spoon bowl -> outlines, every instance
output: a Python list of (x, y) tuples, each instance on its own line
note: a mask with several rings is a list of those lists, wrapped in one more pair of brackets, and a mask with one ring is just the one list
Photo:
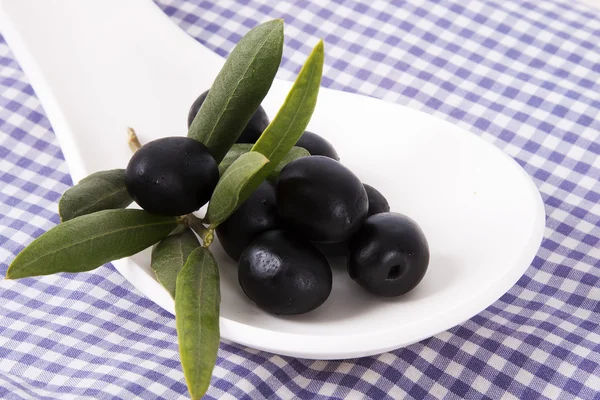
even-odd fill
[[(387, 198), (393, 211), (403, 213), (418, 221), (428, 239), (431, 251), (429, 271), (419, 286), (404, 297), (380, 299), (365, 292), (349, 278), (339, 260), (333, 264), (334, 282), (332, 294), (322, 307), (310, 313), (292, 317), (271, 316), (260, 310), (245, 297), (237, 282), (236, 266), (216, 243), (213, 247), (220, 266), (222, 299), (220, 326), (223, 339), (279, 354), (315, 359), (338, 359), (372, 355), (405, 346), (448, 329), (478, 314), (511, 288), (529, 266), (540, 245), (545, 225), (544, 205), (535, 184), (519, 165), (496, 147), (453, 124), (409, 108), (371, 98), (322, 88), (313, 118), (308, 129), (325, 137), (336, 149), (343, 163), (358, 175), (361, 180), (379, 189)], [(40, 99), (56, 133), (74, 181), (99, 170), (125, 167), (131, 155), (127, 144), (126, 127), (134, 126), (142, 143), (164, 136), (185, 135), (187, 111), (197, 95), (209, 88), (224, 61), (183, 32), (149, 0), (45, 0), (1, 0), (0, 5), (0, 27)], [(143, 294), (163, 308), (174, 313), (174, 302), (155, 279), (150, 268), (150, 249), (135, 256), (113, 262), (119, 272)], [(273, 118), (292, 84), (276, 79), (262, 105)]]

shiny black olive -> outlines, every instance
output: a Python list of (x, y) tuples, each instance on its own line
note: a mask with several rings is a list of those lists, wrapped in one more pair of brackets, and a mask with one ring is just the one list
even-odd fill
[(388, 202), (386, 198), (376, 189), (370, 185), (364, 184), (367, 195), (369, 202), (368, 216), (369, 216), (390, 211), (390, 207)]
[(424, 234), (415, 221), (403, 215), (396, 213), (380, 213), (367, 218), (360, 230), (350, 240), (350, 251), (348, 261), (348, 271), (352, 279), (364, 288), (375, 295), (388, 297), (402, 295), (414, 289), (422, 280), (427, 270), (430, 256), (428, 244)]
[(328, 157), (333, 159), (337, 161), (340, 159), (336, 151), (332, 145), (326, 140), (322, 137), (314, 133), (307, 131), (305, 131), (295, 145), (304, 148), (312, 155), (319, 155)]
[(219, 173), (217, 164), (207, 148), (201, 142), (185, 137), (166, 137), (149, 142), (136, 151), (130, 160), (126, 169), (125, 178), (126, 188), (133, 199), (145, 210), (151, 213), (170, 216), (184, 215), (195, 211), (208, 202), (219, 179)]
[(270, 182), (264, 181), (243, 204), (225, 221), (218, 226), (216, 230), (219, 241), (227, 254), (237, 262), (242, 252), (257, 236), (266, 231), (278, 228), (274, 186)]
[(328, 243), (344, 241), (357, 231), (367, 215), (368, 209), (368, 198), (364, 187), (358, 178), (347, 168), (338, 162), (330, 158), (322, 156), (310, 156), (297, 159), (291, 162), (282, 169), (276, 185), (277, 209), (283, 224), (286, 228), (312, 241)]
[[(389, 212), (390, 208), (388, 202), (382, 194), (370, 185), (363, 184), (365, 188), (369, 202), (368, 216), (380, 213)], [(345, 257), (348, 253), (348, 241), (342, 241), (344, 242), (330, 243), (316, 243), (317, 248), (328, 257)]]
[(305, 313), (315, 309), (324, 303), (329, 296), (332, 288), (332, 272), (327, 260), (310, 242), (286, 231), (280, 230), (264, 232), (258, 237), (245, 249), (240, 258), (238, 266), (238, 278), (241, 286), (246, 295), (262, 309), (273, 314), (286, 315), (293, 315)]

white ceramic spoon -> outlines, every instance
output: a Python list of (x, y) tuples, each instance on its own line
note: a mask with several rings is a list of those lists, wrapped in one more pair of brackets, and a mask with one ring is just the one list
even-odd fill
[[(323, 88), (309, 128), (332, 141), (345, 164), (363, 180), (383, 191), (394, 210), (416, 218), (427, 235), (431, 250), (431, 264), (425, 279), (414, 291), (399, 299), (381, 299), (370, 296), (348, 278), (342, 266), (334, 266), (334, 290), (325, 304), (313, 313), (294, 317), (279, 317), (266, 314), (249, 302), (238, 286), (235, 267), (216, 244), (215, 248), (222, 275), (221, 337), (269, 352), (308, 358), (335, 359), (371, 355), (408, 345), (453, 327), (485, 309), (509, 289), (528, 268), (540, 244), (545, 226), (544, 203), (530, 178), (509, 156), (467, 131), (429, 115), (391, 103)], [(151, 0), (0, 0), (0, 28), (39, 97), (57, 135), (74, 181), (98, 170), (124, 167), (130, 157), (125, 130), (127, 126), (135, 127), (143, 143), (159, 137), (186, 134), (186, 113), (196, 96), (209, 87), (224, 61), (178, 28)], [(117, 261), (113, 264), (137, 289), (165, 309), (173, 312), (174, 304), (166, 291), (155, 281), (149, 267), (149, 250), (131, 258)], [(276, 113), (291, 84), (277, 79), (263, 104), (271, 117)]]

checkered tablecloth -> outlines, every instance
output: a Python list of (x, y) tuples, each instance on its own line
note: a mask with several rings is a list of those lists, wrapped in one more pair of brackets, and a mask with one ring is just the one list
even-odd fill
[[(237, 1), (159, 0), (158, 5), (185, 31), (224, 57), (247, 30), (268, 18), (284, 17), (286, 24), (286, 43), (280, 77), (293, 80), (316, 38), (324, 38), (327, 47), (323, 86), (374, 96), (428, 112), (469, 129), (513, 156), (534, 179), (544, 199), (548, 218), (544, 241), (529, 270), (507, 294), (479, 315), (453, 329), (403, 349), (373, 357), (344, 361), (302, 360), (260, 352), (225, 341), (221, 346), (208, 398), (396, 399), (413, 398), (600, 399), (600, 13), (573, 2), (560, 0), (434, 0), (386, 1), (382, 0), (286, 1), (248, 0)], [(174, 399), (188, 395), (178, 356), (174, 317), (136, 291), (110, 264), (89, 273), (0, 282), (0, 399)], [(25, 245), (58, 222), (57, 201), (71, 183), (61, 150), (41, 105), (7, 45), (0, 36), (0, 272), (3, 276), (10, 261)]]

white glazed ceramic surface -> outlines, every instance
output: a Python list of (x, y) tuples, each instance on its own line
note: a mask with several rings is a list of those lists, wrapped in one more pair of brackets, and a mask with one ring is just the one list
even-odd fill
[[(295, 317), (279, 317), (265, 314), (246, 299), (238, 284), (235, 265), (225, 256), (218, 244), (214, 245), (222, 276), (221, 334), (224, 339), (279, 354), (318, 359), (337, 359), (370, 355), (405, 346), (448, 329), (483, 311), (509, 289), (529, 266), (541, 242), (545, 224), (544, 207), (536, 187), (526, 173), (509, 156), (465, 130), (421, 112), (379, 100), (321, 88), (319, 100), (309, 129), (327, 138), (335, 146), (343, 162), (364, 181), (380, 189), (389, 200), (392, 210), (407, 214), (418, 221), (430, 242), (431, 262), (427, 275), (416, 289), (402, 298), (381, 299), (370, 296), (348, 278), (343, 265), (334, 265), (334, 288), (329, 300), (315, 312)], [(0, 0), (0, 28), (33, 85), (56, 132), (75, 182), (97, 170), (124, 167), (131, 155), (126, 143), (126, 126), (135, 127), (143, 143), (162, 136), (186, 135), (186, 111), (197, 95), (208, 88), (224, 61), (181, 31), (149, 0)], [(152, 276), (148, 250), (131, 258), (117, 261), (113, 264), (139, 291), (170, 312), (174, 310), (173, 300)], [(277, 79), (263, 105), (271, 117), (276, 113), (291, 84)]]

